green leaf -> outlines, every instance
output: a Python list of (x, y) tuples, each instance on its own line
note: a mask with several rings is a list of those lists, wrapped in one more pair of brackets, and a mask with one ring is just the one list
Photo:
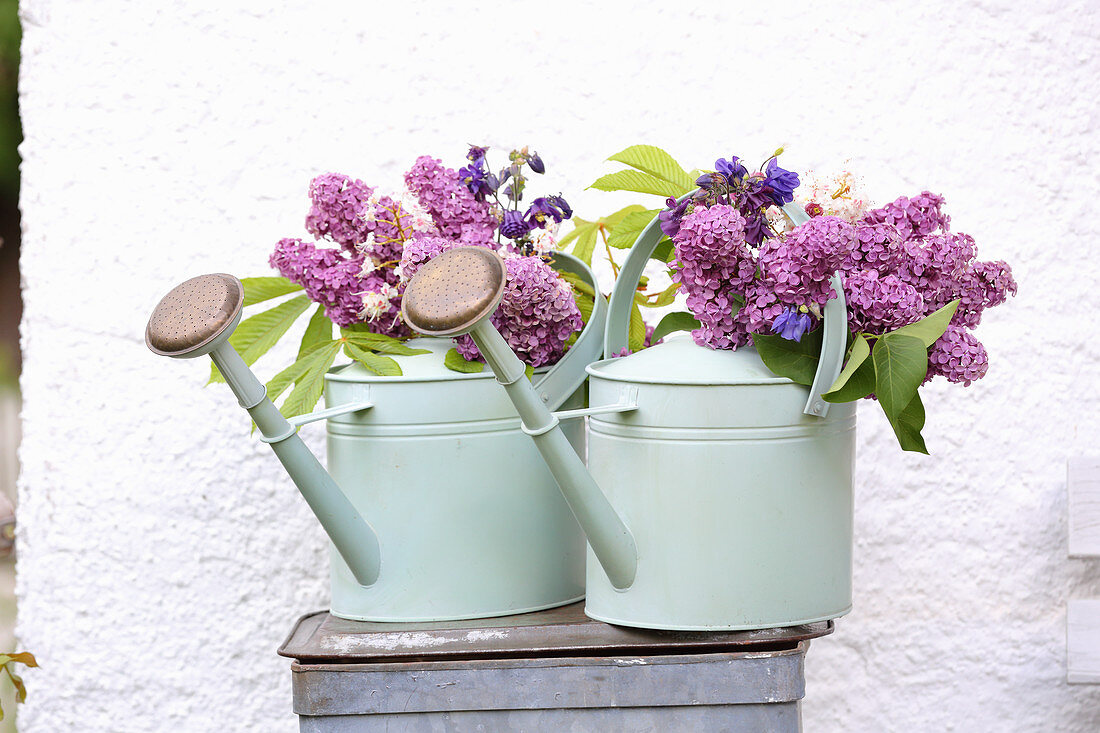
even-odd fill
[(661, 210), (644, 210), (631, 213), (624, 217), (619, 223), (615, 225), (608, 237), (608, 246), (625, 250), (631, 248), (644, 228), (659, 214)]
[(639, 351), (645, 348), (646, 332), (646, 326), (638, 305), (635, 301), (632, 305), (629, 325), (628, 344), (629, 349), (633, 352)]
[(283, 415), (288, 418), (309, 412), (314, 408), (322, 396), (324, 383), (324, 376), (333, 363), (340, 348), (340, 341), (335, 341), (320, 346), (305, 360), (309, 362), (299, 376), (293, 380), (295, 386), (280, 408)]
[(363, 349), (379, 353), (407, 356), (431, 353), (429, 349), (418, 349), (410, 347), (398, 340), (390, 337), (383, 337), (383, 340), (365, 338), (363, 334), (350, 334), (345, 336), (348, 341)]
[(248, 306), (294, 292), (302, 290), (302, 286), (298, 285), (283, 277), (254, 277), (252, 278), (244, 278), (240, 281), (244, 287), (244, 306)]
[(525, 376), (529, 381), (533, 379), (534, 371), (534, 367), (529, 364), (525, 364)]
[(673, 332), (683, 330), (692, 330), (700, 327), (699, 321), (689, 313), (683, 312), (673, 312), (664, 316), (655, 328), (652, 337), (652, 342), (655, 343), (665, 336)]
[(333, 341), (333, 323), (325, 314), (323, 306), (319, 304), (308, 324), (302, 339), (297, 357), (299, 360), (317, 344)]
[(667, 263), (670, 263), (675, 257), (675, 251), (673, 241), (666, 237), (658, 243), (651, 258)]
[(918, 388), (923, 381), (927, 371), (927, 349), (918, 338), (894, 333), (879, 338), (871, 354), (875, 375), (875, 395), (889, 418), (896, 419), (912, 400)]
[[(294, 322), (309, 306), (310, 302), (307, 296), (300, 295), (242, 321), (228, 341), (238, 352), (246, 364), (251, 365), (274, 345), (286, 332)], [(223, 382), (224, 379), (212, 364), (210, 382)]]
[(376, 354), (349, 340), (344, 345), (344, 351), (346, 355), (360, 363), (369, 371), (380, 376), (402, 376), (402, 370), (396, 361), (389, 357)]
[(912, 337), (921, 341), (925, 347), (931, 347), (944, 333), (959, 304), (959, 298), (915, 323), (901, 327), (887, 335), (898, 335)]
[(668, 306), (674, 302), (679, 287), (679, 283), (674, 282), (664, 290), (657, 294), (652, 301), (643, 296), (639, 304), (645, 307), (655, 308)]
[(589, 187), (605, 191), (628, 191), (658, 195), (664, 197), (678, 197), (687, 190), (683, 187), (642, 172), (634, 170), (624, 170), (602, 176)]
[(804, 335), (800, 341), (787, 340), (778, 335), (757, 333), (752, 335), (753, 342), (762, 360), (769, 369), (778, 376), (789, 378), (796, 383), (811, 386), (818, 366), (823, 328), (819, 328)]
[(645, 207), (638, 204), (631, 204), (613, 213), (599, 219), (596, 223), (601, 224), (610, 229), (619, 225), (628, 215), (639, 212), (645, 211)]
[(573, 216), (569, 221), (574, 225), (572, 229), (557, 241), (557, 249), (564, 250), (567, 245), (578, 237), (582, 228), (586, 226), (593, 226), (595, 222), (590, 222), (577, 216)]
[(276, 400), (290, 385), (299, 381), (315, 364), (329, 357), (324, 352), (326, 347), (335, 353), (339, 348), (339, 341), (330, 341), (326, 343), (317, 343), (310, 347), (303, 356), (277, 374), (266, 385), (268, 399)]
[(483, 371), (485, 366), (482, 362), (474, 361), (469, 361), (459, 354), (456, 348), (451, 348), (446, 354), (444, 360), (444, 365), (453, 371), (464, 373), (478, 373)]
[(887, 416), (898, 440), (903, 450), (922, 453), (927, 455), (928, 453), (921, 431), (925, 423), (925, 410), (918, 393), (914, 393), (910, 402), (895, 419)]
[(591, 297), (595, 295), (595, 290), (585, 279), (575, 273), (565, 271), (561, 271), (557, 274), (572, 286), (574, 291)]
[(594, 300), (592, 296), (585, 295), (580, 293), (574, 292), (574, 300), (579, 310), (583, 322), (586, 324), (588, 323), (594, 308)]
[(852, 401), (863, 398), (874, 391), (875, 381), (873, 366), (866, 360), (870, 354), (869, 343), (863, 334), (858, 334), (853, 342), (846, 364), (828, 391), (822, 395), (823, 399), (829, 402), (836, 403)]
[(671, 183), (686, 191), (695, 187), (694, 180), (670, 154), (658, 147), (647, 145), (633, 145), (611, 156), (608, 160), (620, 162)]
[(592, 263), (592, 258), (597, 240), (598, 228), (597, 224), (592, 224), (580, 232), (572, 253), (590, 267)]

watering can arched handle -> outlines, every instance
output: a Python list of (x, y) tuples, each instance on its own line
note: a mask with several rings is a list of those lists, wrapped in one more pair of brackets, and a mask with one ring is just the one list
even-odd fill
[[(648, 262), (663, 236), (659, 218), (655, 216), (639, 235), (621, 267), (609, 304), (604, 342), (604, 357), (609, 358), (627, 346), (631, 311), (637, 286)], [(819, 362), (804, 411), (807, 414), (825, 418), (830, 406), (820, 396), (830, 388), (840, 372), (847, 343), (847, 309), (840, 274), (836, 272), (830, 282), (837, 296), (826, 303), (823, 314), (823, 338)], [(783, 212), (796, 226), (810, 219), (802, 208), (792, 202), (782, 207)]]
[(553, 367), (534, 384), (535, 390), (550, 410), (555, 410), (583, 383), (587, 376), (585, 369), (587, 365), (601, 358), (603, 345), (602, 341), (606, 323), (608, 307), (605, 298), (601, 295), (594, 273), (581, 259), (563, 252), (553, 252), (551, 265), (554, 269), (575, 274), (592, 287), (594, 294), (594, 303), (591, 315), (573, 345)]

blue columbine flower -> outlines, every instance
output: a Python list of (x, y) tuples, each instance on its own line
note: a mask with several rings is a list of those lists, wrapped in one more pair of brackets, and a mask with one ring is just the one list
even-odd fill
[(525, 213), (524, 217), (528, 225), (533, 228), (545, 228), (548, 218), (560, 223), (563, 219), (571, 217), (572, 211), (560, 196), (549, 196), (534, 199)]
[(477, 164), (484, 160), (489, 147), (484, 147), (471, 145), (467, 154), (467, 159), (472, 163)]
[(674, 197), (669, 197), (666, 201), (666, 209), (659, 213), (658, 217), (660, 221), (660, 228), (665, 235), (671, 237), (675, 236), (678, 232), (680, 228), (680, 222), (692, 200), (689, 196), (682, 201), (678, 202)]
[(812, 326), (812, 317), (807, 313), (802, 313), (796, 308), (787, 308), (776, 318), (772, 325), (772, 332), (776, 333), (785, 339), (799, 342), (804, 334)]
[(502, 235), (510, 239), (516, 240), (522, 237), (529, 232), (530, 228), (528, 224), (524, 221), (523, 216), (519, 211), (513, 210), (509, 210), (504, 212), (499, 230)]
[(766, 181), (766, 186), (772, 199), (778, 207), (793, 201), (794, 191), (798, 186), (800, 182), (797, 174), (778, 167), (777, 159), (773, 158), (768, 161), (765, 169)]
[(715, 170), (724, 176), (727, 182), (732, 182), (740, 179), (747, 175), (747, 169), (739, 161), (741, 160), (736, 156), (731, 156), (730, 160), (721, 159), (715, 160)]
[(555, 206), (561, 211), (563, 218), (569, 219), (573, 216), (573, 211), (564, 198), (560, 195), (550, 195), (547, 198), (550, 203)]
[(494, 189), (483, 168), (483, 159), (474, 162), (469, 166), (462, 168), (458, 171), (460, 178), (474, 196), (477, 201), (484, 201), (487, 195), (493, 192)]
[(543, 174), (545, 171), (545, 166), (541, 158), (537, 153), (527, 155), (527, 160), (528, 164), (533, 171), (538, 174)]

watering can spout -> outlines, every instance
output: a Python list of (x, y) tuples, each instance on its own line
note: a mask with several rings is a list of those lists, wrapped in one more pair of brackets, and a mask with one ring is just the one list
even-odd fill
[(244, 288), (237, 278), (222, 273), (193, 278), (176, 287), (160, 301), (149, 320), (146, 331), (146, 344), (155, 354), (176, 358), (192, 358), (206, 354), (210, 356), (244, 409), (248, 411), (263, 436), (263, 441), (269, 444), (327, 533), (359, 584), (363, 586), (374, 585), (380, 571), (380, 549), (376, 534), (297, 434), (296, 430), (267, 397), (266, 390), (227, 340), (240, 320)]
[(634, 537), (609, 502), (560, 428), (559, 421), (539, 396), (526, 376), (525, 367), (489, 320), (502, 297), (505, 281), (505, 265), (496, 252), (485, 248), (463, 246), (438, 255), (420, 268), (406, 288), (402, 301), (402, 315), (412, 329), (431, 336), (455, 336), (468, 333), (506, 391), (521, 418), (523, 431), (530, 436), (543, 457), (612, 585), (619, 590), (631, 587), (636, 576), (638, 557)]

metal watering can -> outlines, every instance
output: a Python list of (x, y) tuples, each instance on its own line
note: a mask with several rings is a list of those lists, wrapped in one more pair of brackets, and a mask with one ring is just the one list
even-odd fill
[[(325, 409), (287, 421), (266, 396), (266, 390), (227, 341), (242, 316), (243, 288), (235, 276), (219, 274), (190, 279), (167, 294), (153, 312), (146, 330), (146, 344), (158, 355), (188, 359), (208, 353), (301, 492), (331, 540), (332, 614), (343, 618), (372, 621), (442, 621), (523, 613), (573, 602), (584, 596), (585, 538), (550, 473), (522, 431), (515, 410), (490, 373), (462, 374), (442, 366), (450, 339), (424, 338), (409, 343), (433, 353), (393, 357), (402, 367), (403, 377), (380, 377), (353, 363), (326, 374)], [(583, 406), (584, 368), (601, 354), (607, 303), (597, 296), (591, 316), (570, 351), (552, 368), (535, 370), (534, 385), (547, 409)], [(327, 419), (329, 472), (325, 470), (296, 433), (298, 425)], [(553, 266), (578, 275), (596, 289), (596, 279), (585, 263), (567, 254), (555, 254)], [(578, 419), (567, 427), (569, 451), (584, 453), (584, 424)]]
[[(598, 620), (635, 627), (681, 630), (734, 630), (788, 626), (835, 618), (850, 611), (855, 404), (828, 404), (820, 398), (839, 374), (846, 345), (846, 308), (839, 278), (832, 278), (838, 296), (825, 307), (822, 354), (811, 389), (771, 373), (751, 347), (719, 352), (677, 337), (628, 357), (600, 360), (588, 366), (591, 409), (553, 414), (523, 376), (523, 366), (489, 322), (503, 286), (503, 266), (495, 252), (460, 249), (441, 254), (419, 270), (404, 294), (403, 312), (410, 326), (422, 333), (470, 333), (507, 392), (589, 540), (586, 614)], [(631, 305), (640, 274), (662, 236), (656, 219), (638, 238), (625, 262), (612, 296), (604, 348), (611, 355), (625, 346)], [(571, 448), (558, 422), (581, 413), (590, 415), (588, 470)], [(806, 215), (792, 206), (787, 214), (800, 223)]]

